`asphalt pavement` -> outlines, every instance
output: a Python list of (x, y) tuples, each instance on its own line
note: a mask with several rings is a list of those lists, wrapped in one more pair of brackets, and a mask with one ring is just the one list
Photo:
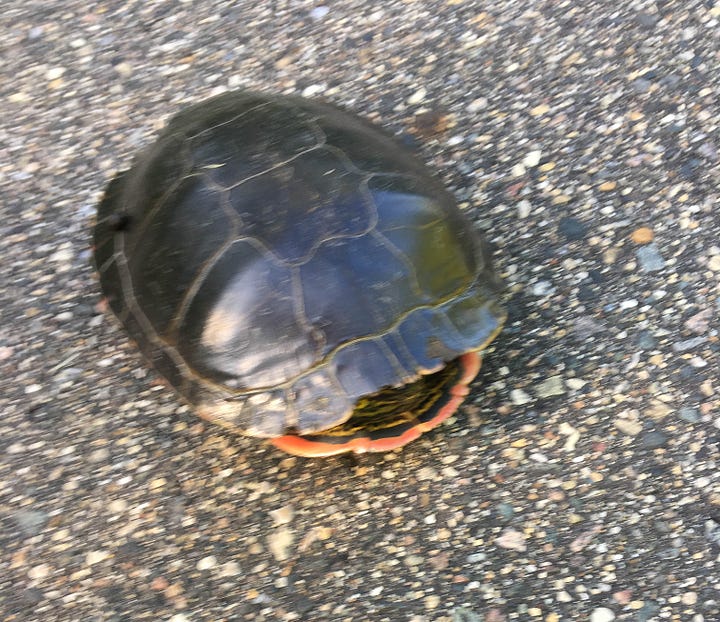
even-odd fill
[[(720, 2), (702, 1), (428, 0), (307, 2), (5, 0), (0, 18), (0, 468), (0, 620), (23, 622), (242, 621), (537, 622), (720, 622), (720, 219), (718, 215), (720, 130)], [(107, 184), (181, 107), (238, 87), (323, 98), (363, 115), (402, 137), (434, 169), (494, 246), (497, 266), (507, 284), (508, 324), (489, 350), (469, 400), (450, 421), (398, 452), (316, 460), (288, 457), (257, 440), (236, 436), (201, 420), (162, 384), (102, 305), (90, 254), (95, 208)]]

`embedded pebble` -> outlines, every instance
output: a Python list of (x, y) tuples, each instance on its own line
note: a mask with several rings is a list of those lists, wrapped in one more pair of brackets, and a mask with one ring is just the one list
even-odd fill
[(720, 255), (712, 255), (708, 261), (707, 266), (711, 271), (716, 272), (720, 272)]
[(269, 513), (275, 526), (278, 526), (290, 523), (294, 516), (294, 509), (293, 505), (289, 504), (275, 510), (271, 510)]
[(487, 108), (489, 103), (488, 99), (484, 97), (479, 97), (470, 102), (467, 106), (467, 113), (474, 114), (483, 110)]
[(284, 561), (288, 559), (290, 555), (291, 548), (294, 542), (294, 535), (287, 527), (280, 527), (268, 535), (267, 540), (268, 548), (273, 556), (278, 561)]
[(579, 430), (566, 422), (562, 422), (559, 427), (559, 432), (567, 437), (565, 444), (563, 446), (563, 451), (572, 451), (574, 450), (581, 435)]
[(520, 200), (517, 205), (518, 217), (522, 219), (527, 218), (530, 214), (532, 210), (532, 206), (530, 202), (526, 200)]
[(49, 257), (49, 260), (56, 263), (67, 264), (71, 262), (74, 256), (73, 249), (69, 246), (64, 246), (60, 248)]
[(47, 564), (43, 563), (32, 567), (28, 569), (27, 576), (32, 580), (41, 580), (46, 578), (50, 575), (51, 567)]
[(587, 226), (580, 220), (574, 217), (565, 217), (559, 220), (558, 231), (569, 241), (573, 241), (583, 239), (587, 232)]
[(441, 600), (438, 596), (433, 594), (433, 595), (426, 596), (424, 600), (424, 604), (425, 608), (429, 610), (433, 610), (437, 608), (440, 604)]
[(312, 19), (317, 21), (321, 20), (329, 14), (330, 8), (324, 5), (320, 5), (315, 7), (310, 11), (310, 15)]
[(550, 111), (550, 106), (545, 103), (543, 103), (533, 107), (530, 111), (531, 116), (541, 116), (545, 114)]
[(641, 446), (647, 449), (655, 449), (665, 446), (669, 439), (667, 435), (659, 431), (651, 431), (641, 436), (640, 441)]
[(637, 229), (632, 232), (631, 237), (632, 241), (637, 244), (646, 244), (651, 242), (654, 238), (654, 234), (652, 230), (648, 227), (642, 227)]
[(132, 65), (126, 62), (121, 62), (114, 66), (114, 70), (117, 72), (120, 77), (126, 79), (131, 77), (133, 73), (133, 69)]
[(709, 309), (705, 309), (692, 316), (685, 321), (685, 326), (693, 332), (700, 334), (704, 333), (709, 329), (710, 323), (713, 317), (713, 311)]
[(34, 536), (39, 534), (49, 518), (48, 513), (37, 510), (19, 510), (11, 514), (12, 518), (23, 533), (27, 536)]
[(697, 337), (673, 343), (672, 346), (673, 351), (678, 352), (684, 352), (695, 348), (706, 343), (708, 338), (703, 336), (701, 337)]
[(98, 463), (106, 461), (110, 456), (110, 450), (106, 447), (102, 447), (92, 451), (87, 455), (87, 459), (89, 463)]
[(682, 407), (678, 410), (678, 414), (681, 419), (690, 423), (697, 423), (700, 419), (700, 414), (698, 410), (694, 408), (688, 407)]
[(201, 558), (196, 565), (197, 570), (201, 571), (213, 569), (217, 566), (217, 558), (212, 555)]
[(416, 105), (420, 103), (424, 100), (427, 95), (427, 89), (421, 88), (414, 92), (407, 100), (408, 105)]
[(567, 387), (573, 390), (579, 390), (583, 388), (583, 387), (587, 385), (587, 381), (579, 378), (569, 378), (564, 381)]
[(563, 380), (561, 376), (551, 376), (543, 381), (542, 383), (535, 387), (535, 392), (538, 398), (546, 398), (554, 396), (563, 395), (565, 391)]
[(91, 566), (102, 562), (111, 557), (110, 552), (106, 550), (94, 550), (87, 553), (85, 557), (85, 565)]
[(523, 405), (532, 402), (532, 397), (527, 393), (521, 389), (514, 389), (510, 391), (510, 398), (513, 404), (518, 405)]
[(637, 436), (642, 430), (642, 424), (637, 421), (626, 419), (616, 419), (614, 422), (615, 427), (623, 433), (629, 436)]
[(690, 606), (695, 605), (698, 601), (698, 596), (697, 592), (690, 591), (682, 594), (681, 601), (684, 605)]
[[(463, 607), (458, 607), (453, 610), (452, 617), (452, 622), (483, 622), (487, 619), (482, 617), (470, 609)], [(416, 622), (427, 622), (423, 617), (423, 621), (419, 620)]]
[(523, 165), (528, 168), (536, 167), (539, 163), (541, 159), (542, 155), (542, 150), (534, 150), (527, 153), (523, 159), (522, 162)]
[(497, 545), (503, 548), (514, 550), (519, 552), (523, 552), (527, 550), (526, 538), (525, 538), (524, 534), (516, 530), (508, 528), (495, 540)]
[(536, 296), (546, 296), (552, 294), (555, 290), (551, 282), (546, 281), (539, 281), (534, 283), (531, 290), (532, 294)]
[(590, 616), (590, 622), (612, 622), (616, 617), (614, 612), (609, 609), (604, 607), (600, 607), (593, 610)]
[(657, 344), (657, 340), (653, 336), (652, 334), (647, 331), (642, 331), (637, 338), (637, 346), (642, 350), (649, 350), (655, 348)]
[(636, 255), (642, 271), (647, 272), (659, 271), (665, 267), (665, 262), (660, 253), (657, 245), (653, 243), (642, 247), (636, 250)]
[(64, 67), (54, 67), (46, 71), (45, 78), (49, 81), (53, 81), (58, 79), (63, 76), (66, 70)]
[(506, 520), (511, 518), (515, 514), (514, 509), (511, 504), (506, 503), (498, 504), (496, 508), (499, 515)]
[(438, 476), (438, 472), (434, 468), (425, 466), (419, 469), (416, 475), (417, 479), (420, 481), (434, 480)]
[(302, 92), (302, 96), (308, 98), (312, 98), (317, 96), (321, 94), (325, 89), (325, 84), (311, 84), (304, 88)]

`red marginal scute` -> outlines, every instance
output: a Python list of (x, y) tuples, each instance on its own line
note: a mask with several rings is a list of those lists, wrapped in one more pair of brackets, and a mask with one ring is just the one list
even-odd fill
[(448, 391), (448, 398), (432, 419), (418, 424), (394, 436), (392, 427), (386, 429), (388, 436), (374, 439), (367, 437), (354, 437), (341, 444), (324, 442), (295, 435), (287, 435), (275, 438), (270, 441), (276, 448), (291, 454), (304, 457), (326, 457), (351, 451), (357, 453), (390, 451), (399, 448), (416, 439), (423, 433), (434, 428), (454, 414), (469, 392), (469, 385), (477, 375), (481, 367), (481, 357), (477, 352), (463, 354), (459, 359), (462, 375)]

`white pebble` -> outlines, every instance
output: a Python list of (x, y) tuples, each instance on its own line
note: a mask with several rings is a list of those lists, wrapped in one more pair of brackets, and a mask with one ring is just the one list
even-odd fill
[(527, 153), (522, 162), (525, 167), (531, 168), (537, 166), (541, 160), (542, 152), (541, 150), (534, 150)]
[(613, 611), (605, 607), (601, 607), (594, 610), (591, 614), (590, 618), (590, 622), (612, 622), (616, 617)]
[(47, 71), (45, 76), (47, 80), (55, 80), (61, 77), (65, 72), (65, 67), (54, 67)]
[(96, 550), (88, 552), (85, 558), (85, 562), (88, 566), (96, 564), (102, 562), (110, 557), (110, 552), (103, 550)]
[(217, 559), (214, 555), (209, 555), (199, 560), (196, 565), (197, 570), (208, 570), (217, 567)]
[(329, 7), (322, 5), (314, 8), (310, 11), (310, 15), (312, 19), (316, 20), (320, 20), (324, 18), (329, 12)]
[(526, 540), (523, 533), (508, 527), (495, 541), (497, 545), (503, 548), (523, 552), (527, 550)]
[(407, 103), (410, 105), (414, 105), (418, 104), (424, 100), (427, 94), (427, 90), (424, 88), (420, 88), (407, 99)]
[(40, 564), (29, 569), (27, 575), (32, 580), (38, 580), (46, 578), (50, 572), (50, 566), (47, 564)]
[(220, 577), (227, 577), (239, 575), (241, 573), (241, 569), (238, 563), (230, 561), (232, 562), (227, 562), (220, 567)]
[(278, 561), (284, 561), (288, 559), (290, 555), (292, 546), (294, 542), (294, 536), (292, 532), (285, 527), (280, 527), (269, 535), (267, 538), (268, 547), (274, 558)]
[(323, 84), (313, 84), (305, 88), (302, 92), (302, 97), (313, 97), (318, 95), (326, 90), (326, 86)]
[(585, 386), (587, 383), (586, 381), (578, 378), (569, 378), (564, 381), (568, 387), (573, 390), (578, 390)]
[(544, 296), (552, 294), (556, 290), (549, 281), (543, 281), (545, 280), (534, 283), (532, 287), (532, 294), (536, 296)]
[(268, 512), (273, 520), (275, 526), (278, 526), (290, 523), (294, 517), (294, 507), (290, 504), (289, 504)]
[(482, 97), (474, 100), (467, 106), (467, 111), (472, 114), (478, 112), (487, 108), (488, 102), (487, 98)]
[(510, 396), (511, 402), (515, 405), (523, 405), (532, 402), (532, 399), (530, 395), (521, 389), (514, 389), (510, 392)]

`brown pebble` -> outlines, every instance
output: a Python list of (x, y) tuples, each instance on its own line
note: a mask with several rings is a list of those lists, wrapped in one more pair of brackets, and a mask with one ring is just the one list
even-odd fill
[(425, 138), (430, 138), (443, 133), (455, 124), (454, 123), (451, 116), (441, 111), (434, 110), (421, 113), (415, 116), (413, 120), (413, 128), (417, 134)]
[(171, 600), (178, 598), (182, 594), (183, 590), (182, 584), (178, 583), (174, 583), (169, 585), (164, 591), (165, 597)]
[(437, 554), (429, 558), (429, 562), (433, 569), (437, 571), (445, 570), (449, 564), (449, 555), (446, 551), (442, 551)]
[(641, 227), (632, 232), (630, 237), (633, 242), (637, 244), (646, 244), (651, 242), (654, 238), (654, 234), (652, 230), (648, 227)]
[(622, 605), (626, 605), (630, 602), (632, 595), (632, 590), (628, 589), (622, 590), (614, 593), (613, 598), (616, 602)]
[(485, 617), (486, 622), (505, 622), (507, 618), (499, 608), (492, 608), (487, 611)]
[(166, 590), (169, 586), (168, 582), (163, 576), (158, 576), (153, 579), (150, 586), (152, 590), (157, 591), (161, 591)]

